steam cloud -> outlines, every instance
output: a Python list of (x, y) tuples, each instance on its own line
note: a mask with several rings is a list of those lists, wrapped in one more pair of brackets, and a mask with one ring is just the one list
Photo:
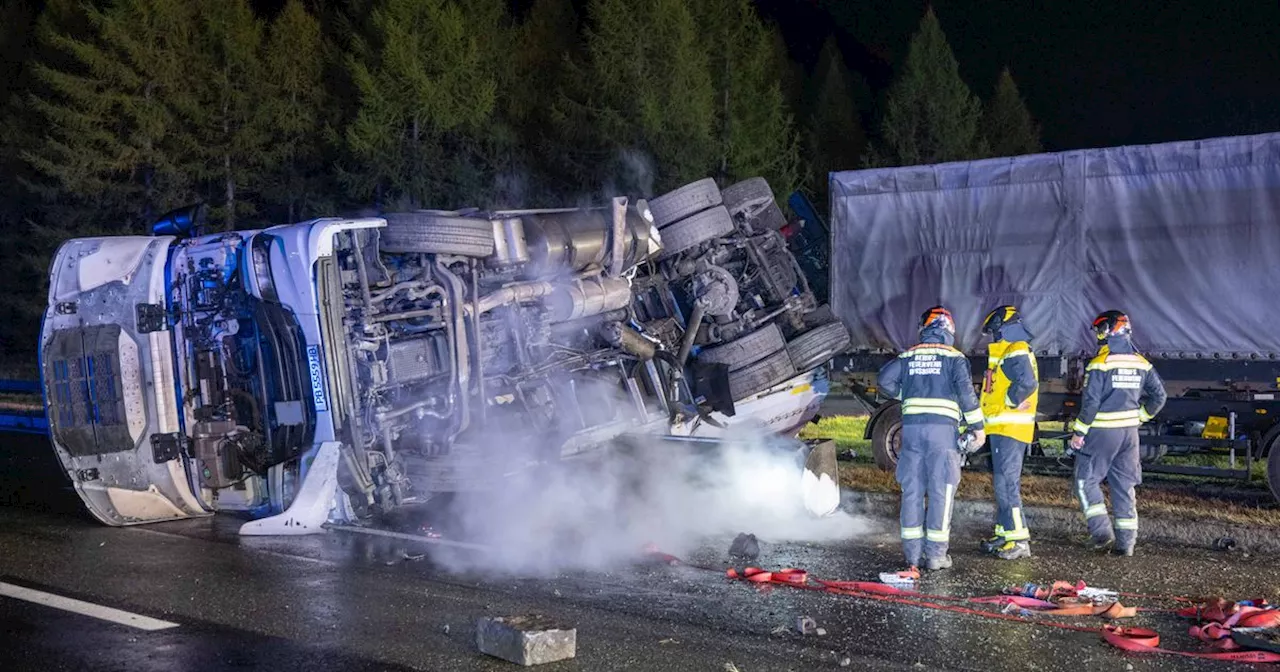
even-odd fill
[[(638, 558), (646, 544), (655, 544), (661, 551), (681, 556), (697, 548), (710, 537), (750, 532), (767, 542), (798, 541), (827, 541), (846, 539), (867, 530), (867, 523), (843, 511), (818, 519), (802, 509), (801, 472), (793, 455), (770, 446), (770, 440), (759, 430), (745, 429), (732, 432), (713, 452), (648, 436), (630, 442), (622, 451), (604, 451), (593, 459), (520, 475), (497, 492), (467, 494), (454, 500), (448, 513), (454, 527), (449, 537), (490, 546), (488, 553), (446, 551), (436, 559), (449, 569), (543, 576), (569, 570), (608, 570)], [(498, 451), (532, 440), (527, 433), (521, 436), (496, 436), (488, 443)]]

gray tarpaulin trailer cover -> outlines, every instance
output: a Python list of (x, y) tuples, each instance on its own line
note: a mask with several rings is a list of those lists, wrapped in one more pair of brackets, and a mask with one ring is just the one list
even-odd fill
[(1087, 325), (1099, 311), (1125, 310), (1133, 319), (1137, 347), (1154, 357), (1272, 358), (1280, 351), (1280, 133), (1187, 142), (1088, 150), (925, 166), (838, 172), (830, 175), (832, 248), (831, 301), (835, 313), (850, 327), (855, 349), (899, 351), (915, 343), (917, 315), (934, 303), (947, 304), (957, 319), (959, 347), (974, 355), (983, 352), (979, 324), (986, 311), (1002, 303), (1017, 303), (1036, 337), (1036, 349), (1051, 354), (1080, 355), (1096, 349)]

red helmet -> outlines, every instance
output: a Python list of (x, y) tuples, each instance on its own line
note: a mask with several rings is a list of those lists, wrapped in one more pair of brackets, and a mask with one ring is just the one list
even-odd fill
[(1116, 310), (1111, 310), (1098, 315), (1093, 322), (1092, 326), (1100, 342), (1116, 336), (1129, 336), (1132, 332), (1131, 322), (1126, 314)]
[(929, 308), (921, 315), (920, 328), (921, 331), (931, 327), (938, 327), (953, 335), (955, 334), (955, 323), (951, 313), (944, 307), (940, 305)]

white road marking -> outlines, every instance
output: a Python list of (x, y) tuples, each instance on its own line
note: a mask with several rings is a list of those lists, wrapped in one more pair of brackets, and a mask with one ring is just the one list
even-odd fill
[(154, 631), (178, 627), (179, 624), (161, 620), (117, 609), (36, 590), (6, 583), (0, 581), (0, 596), (9, 597), (47, 606), (148, 631)]

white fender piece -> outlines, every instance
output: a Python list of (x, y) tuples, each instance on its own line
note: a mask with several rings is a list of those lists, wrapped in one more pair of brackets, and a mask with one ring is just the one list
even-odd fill
[(289, 535), (293, 536), (323, 533), (337, 490), (337, 478), (340, 442), (324, 442), (321, 446), (296, 496), (290, 506), (280, 514), (249, 522), (241, 526), (239, 534), (243, 536), (276, 536)]

